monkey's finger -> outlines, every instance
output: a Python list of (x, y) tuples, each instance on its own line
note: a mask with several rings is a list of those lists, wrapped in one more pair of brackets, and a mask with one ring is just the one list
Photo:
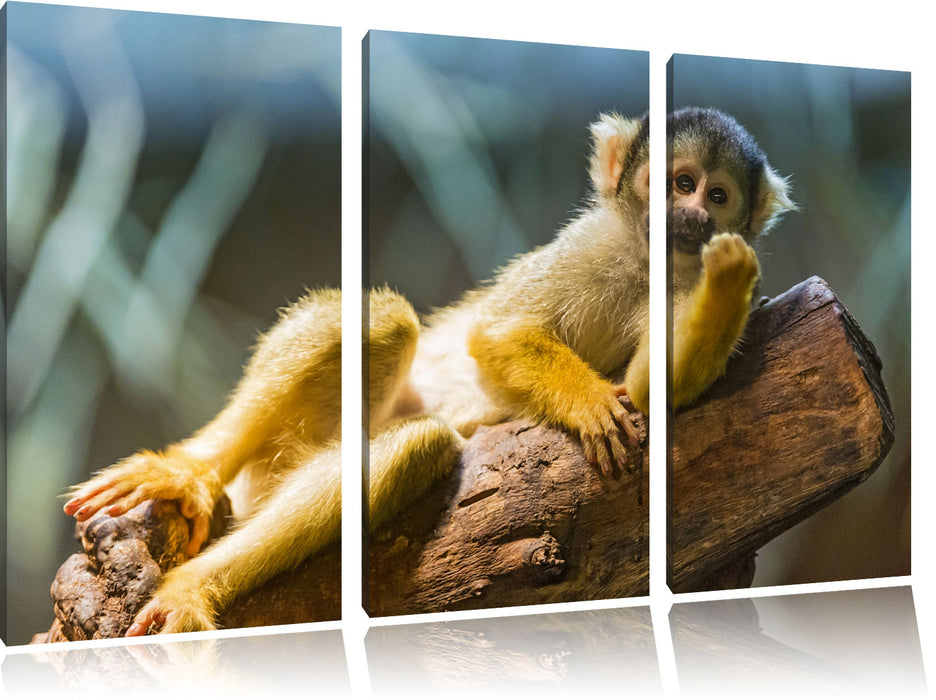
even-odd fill
[(628, 411), (633, 412), (636, 410), (627, 391), (626, 387), (623, 383), (614, 385), (612, 387), (614, 394), (617, 398), (619, 403), (627, 409)]
[(625, 433), (631, 446), (636, 447), (640, 442), (640, 436), (638, 431), (632, 420), (631, 415), (619, 402), (612, 411), (615, 421)]
[(186, 555), (190, 558), (198, 554), (202, 545), (208, 539), (209, 525), (209, 518), (206, 516), (197, 516), (194, 520), (192, 526), (192, 532), (186, 552)]
[(73, 515), (79, 521), (84, 521), (89, 519), (102, 509), (112, 504), (125, 496), (128, 491), (114, 487), (101, 493), (85, 502)]
[(596, 441), (597, 460), (602, 472), (605, 476), (611, 476), (613, 472), (611, 458), (604, 440)]
[(627, 452), (617, 435), (608, 435), (608, 441), (611, 447), (611, 450), (615, 460), (622, 471), (626, 469), (629, 460)]
[(113, 517), (121, 516), (145, 500), (146, 496), (142, 488), (138, 487), (132, 491), (115, 499), (110, 505), (106, 506), (106, 513)]
[(632, 412), (635, 410), (634, 405), (630, 398), (630, 396), (627, 392), (627, 387), (622, 383), (620, 384), (615, 384), (611, 385), (611, 389), (620, 404), (626, 408), (627, 410)]
[(74, 493), (77, 494), (64, 504), (63, 509), (67, 515), (74, 515), (82, 505), (83, 505), (91, 498), (110, 488), (113, 484), (109, 481), (107, 481), (95, 486), (93, 482), (89, 482)]
[(583, 433), (580, 438), (581, 445), (586, 459), (590, 464), (597, 464), (597, 452), (595, 446), (595, 441), (593, 437)]
[(202, 514), (199, 508), (191, 500), (183, 500), (180, 504), (180, 511), (183, 516), (184, 517), (189, 520), (195, 520), (198, 516)]
[(629, 443), (633, 447), (640, 445), (640, 436), (636, 428), (632, 422), (629, 415), (620, 422), (621, 427), (627, 435)]
[(138, 494), (139, 490), (128, 486), (112, 484), (110, 489), (103, 491), (86, 502), (75, 514), (76, 519), (80, 521), (87, 520), (101, 510), (106, 508), (108, 514), (113, 516), (122, 514), (139, 503), (142, 499)]
[(76, 497), (69, 500), (63, 506), (63, 510), (65, 514), (70, 516), (74, 515), (83, 503), (81, 499)]
[(166, 620), (166, 613), (160, 609), (161, 601), (157, 598), (153, 598), (136, 616), (133, 622), (128, 629), (125, 636), (130, 637), (145, 635), (152, 624), (159, 626), (164, 625)]

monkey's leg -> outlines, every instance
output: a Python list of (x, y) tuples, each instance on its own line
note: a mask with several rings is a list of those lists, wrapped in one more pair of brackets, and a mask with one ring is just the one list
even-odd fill
[(671, 407), (675, 408), (690, 403), (723, 374), (729, 357), (737, 345), (748, 317), (751, 297), (760, 271), (755, 253), (738, 234), (717, 234), (702, 250), (703, 267), (700, 280), (687, 299), (674, 310)]
[[(400, 419), (385, 427), (395, 409), (415, 354), (420, 327), (415, 311), (403, 297), (385, 288), (370, 292), (369, 314), (365, 353), (368, 363), (368, 402), (370, 414), (369, 472), (368, 476), (369, 528), (374, 531), (415, 500), (451, 469), (463, 443), (461, 436), (449, 425), (440, 420), (425, 416)], [(410, 410), (422, 410), (419, 405), (410, 405)]]
[(420, 328), (418, 317), (410, 303), (400, 295), (386, 288), (369, 291), (367, 326), (364, 330), (365, 338), (364, 356), (367, 363), (367, 398), (369, 410), (369, 433), (374, 436), (392, 415), (395, 403), (404, 385), (415, 354)]
[(262, 338), (233, 396), (216, 418), (190, 438), (159, 453), (144, 451), (132, 456), (72, 489), (72, 498), (63, 506), (66, 513), (84, 521), (105, 506), (111, 515), (119, 515), (146, 499), (156, 498), (180, 500), (182, 513), (193, 522), (189, 554), (195, 554), (207, 536), (208, 519), (223, 487), (243, 465), (264, 449), (269, 453), (274, 444), (323, 444), (335, 434), (340, 416), (340, 292), (332, 290), (310, 292), (283, 313), (277, 324)]
[(623, 432), (632, 446), (638, 444), (639, 438), (628, 412), (620, 402), (617, 388), (610, 382), (604, 379), (556, 336), (535, 323), (505, 328), (477, 327), (469, 338), (469, 351), (476, 360), (484, 378), (494, 386), (528, 418), (546, 421), (570, 431), (579, 437), (586, 457), (590, 463), (599, 465), (606, 476), (612, 473), (612, 459), (624, 470), (628, 457), (620, 438)]
[(336, 444), (328, 448), (299, 453), (299, 466), (286, 473), (257, 511), (230, 533), (211, 545), (201, 554), (169, 572), (153, 598), (139, 611), (126, 636), (143, 636), (153, 623), (163, 632), (178, 632), (214, 629), (216, 613), (242, 592), (252, 589), (278, 573), (295, 566), (336, 539), (340, 530), (341, 506), (340, 471), (340, 445)]
[(370, 457), (368, 487), (369, 531), (375, 531), (412, 503), (452, 469), (464, 442), (461, 436), (447, 424), (439, 419), (424, 416), (399, 420), (370, 440), (369, 453)]

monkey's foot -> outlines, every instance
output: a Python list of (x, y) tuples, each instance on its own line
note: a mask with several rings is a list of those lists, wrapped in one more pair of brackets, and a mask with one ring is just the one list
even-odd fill
[(215, 630), (213, 606), (203, 587), (199, 585), (188, 585), (185, 578), (176, 578), (160, 587), (154, 596), (137, 614), (126, 633), (127, 637), (142, 636), (151, 632), (163, 634), (170, 633)]
[(64, 504), (63, 511), (81, 521), (85, 521), (104, 508), (110, 516), (119, 516), (146, 500), (155, 499), (179, 501), (180, 513), (191, 523), (191, 535), (186, 554), (191, 557), (196, 554), (207, 539), (210, 517), (215, 503), (220, 496), (222, 488), (218, 475), (205, 464), (184, 454), (181, 450), (170, 448), (166, 453), (140, 452), (103, 471), (88, 481), (73, 487), (70, 491), (71, 498)]

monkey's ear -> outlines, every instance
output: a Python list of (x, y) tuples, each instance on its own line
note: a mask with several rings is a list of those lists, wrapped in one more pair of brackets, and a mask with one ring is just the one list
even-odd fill
[(758, 199), (753, 210), (751, 220), (751, 231), (756, 233), (765, 234), (775, 225), (786, 212), (797, 210), (797, 206), (789, 197), (789, 181), (778, 174), (766, 163), (758, 191)]
[(596, 192), (599, 197), (614, 197), (623, 169), (625, 158), (630, 146), (639, 133), (640, 121), (635, 119), (625, 119), (616, 113), (602, 114), (598, 120), (590, 126), (593, 143), (593, 150), (590, 163), (590, 175)]

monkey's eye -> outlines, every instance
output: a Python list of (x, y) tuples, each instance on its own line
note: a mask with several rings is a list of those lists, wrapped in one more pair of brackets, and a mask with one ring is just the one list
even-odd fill
[(713, 203), (719, 205), (727, 203), (728, 196), (725, 190), (719, 187), (711, 189), (708, 193), (708, 199)]
[(694, 192), (696, 186), (693, 178), (685, 174), (676, 176), (675, 181), (676, 186), (681, 192), (690, 193)]

